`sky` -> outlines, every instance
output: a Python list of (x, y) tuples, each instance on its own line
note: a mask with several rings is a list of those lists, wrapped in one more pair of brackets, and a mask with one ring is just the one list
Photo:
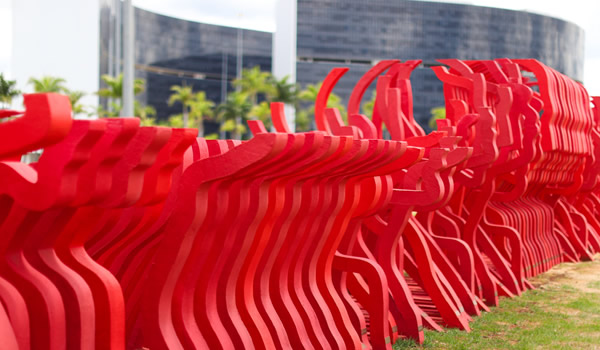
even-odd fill
[[(600, 1), (580, 0), (477, 0), (466, 1), (439, 0), (440, 1), (527, 11), (559, 18), (575, 23), (585, 30), (585, 47), (584, 84), (591, 95), (600, 96)], [(195, 21), (267, 31), (275, 31), (275, 0), (133, 0), (133, 5), (163, 14)]]
[[(133, 0), (133, 5), (163, 14), (195, 21), (269, 31), (275, 31), (275, 0)], [(600, 96), (600, 1), (580, 0), (473, 0), (469, 1), (441, 0), (441, 1), (528, 11), (560, 18), (577, 24), (585, 30), (585, 50), (584, 83), (591, 95)], [(19, 0), (0, 0), (0, 33), (10, 33), (11, 23), (10, 2)], [(0, 72), (7, 70), (11, 52), (5, 49), (11, 47), (11, 35), (0, 35)], [(98, 0), (81, 0), (93, 3)]]

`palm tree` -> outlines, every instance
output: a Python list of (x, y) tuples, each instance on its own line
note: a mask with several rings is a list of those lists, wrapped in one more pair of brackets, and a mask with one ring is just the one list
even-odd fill
[(61, 93), (67, 95), (70, 101), (73, 115), (76, 115), (85, 112), (83, 105), (79, 104), (79, 101), (87, 94), (83, 91), (71, 90), (65, 86), (66, 81), (62, 78), (50, 76), (44, 76), (39, 79), (33, 78), (33, 77), (29, 79), (28, 83), (33, 85), (35, 93)]
[(50, 76), (44, 76), (38, 79), (31, 77), (28, 82), (29, 84), (33, 85), (35, 93), (62, 93), (65, 89), (64, 84), (66, 81), (62, 78)]
[(7, 108), (11, 103), (13, 98), (19, 95), (21, 92), (15, 88), (16, 81), (12, 80), (5, 80), (3, 73), (0, 73), (0, 101), (4, 104), (3, 108)]
[(194, 98), (194, 94), (191, 86), (186, 85), (184, 81), (184, 84), (180, 86), (176, 85), (171, 86), (171, 91), (173, 92), (170, 96), (168, 102), (169, 106), (171, 106), (176, 102), (180, 102), (182, 105), (183, 127), (188, 127), (189, 121), (189, 114), (190, 104), (193, 98)]
[(259, 104), (254, 106), (253, 106), (250, 112), (250, 115), (257, 118), (262, 121), (266, 128), (268, 129), (270, 128), (272, 124), (271, 119), (271, 111), (269, 102), (265, 101), (264, 101)]
[[(286, 76), (281, 79), (277, 79), (271, 75), (269, 82), (273, 88), (267, 94), (267, 100), (270, 102), (281, 102), (287, 105), (293, 106), (295, 110), (296, 122), (296, 127), (300, 130), (305, 130), (309, 126), (302, 122), (304, 121), (303, 116), (299, 116), (300, 111), (299, 104), (300, 98), (299, 100), (300, 89), (298, 84), (288, 82), (289, 76)], [(256, 117), (263, 121), (267, 128), (271, 127), (270, 110), (267, 103), (267, 107), (259, 105), (254, 107), (251, 115)], [(301, 125), (297, 125), (299, 121)], [(262, 113), (260, 115), (256, 113)]]
[(428, 122), (428, 124), (429, 128), (433, 130), (437, 130), (437, 125), (436, 121), (439, 119), (445, 119), (446, 117), (446, 110), (444, 106), (439, 106), (441, 107), (435, 107), (430, 110), (431, 112), (431, 116)]
[(79, 104), (80, 99), (84, 97), (86, 93), (82, 91), (73, 90), (73, 91), (66, 88), (64, 88), (63, 91), (69, 98), (71, 105), (73, 115), (81, 114), (81, 113), (85, 112), (84, 107), (83, 105)]
[[(299, 100), (306, 101), (315, 103), (320, 89), (322, 84), (322, 81), (317, 84), (308, 84), (304, 90), (299, 93)], [(345, 108), (341, 103), (341, 99), (337, 94), (331, 93), (328, 98), (327, 107), (332, 108), (341, 108), (340, 112), (345, 112)]]
[[(122, 99), (123, 81), (123, 74), (121, 74), (115, 78), (109, 75), (102, 75), (101, 79), (108, 87), (101, 89), (96, 93), (101, 97), (108, 98), (109, 100), (109, 110), (106, 110), (100, 105), (97, 112), (100, 117), (118, 117), (122, 108), (121, 99)], [(145, 79), (134, 79), (134, 94), (137, 95), (144, 91), (145, 85)], [(134, 109), (135, 111), (135, 104)]]
[(232, 133), (232, 138), (236, 139), (240, 139), (242, 134), (246, 133), (246, 127), (242, 122), (247, 120), (253, 104), (249, 102), (247, 93), (241, 92), (232, 92), (227, 97), (226, 101), (218, 106), (216, 110), (218, 120), (222, 121), (221, 131), (227, 131)]
[(241, 78), (233, 80), (232, 84), (246, 94), (253, 105), (257, 105), (257, 95), (260, 93), (264, 93), (268, 94), (272, 92), (273, 88), (269, 81), (272, 80), (270, 73), (261, 71), (259, 66), (255, 66), (250, 69), (243, 69)]
[(304, 101), (315, 102), (317, 98), (322, 83), (317, 83), (319, 84), (308, 84), (305, 88), (305, 89), (300, 92), (299, 96), (300, 100)]
[(206, 99), (206, 94), (203, 90), (195, 94), (189, 104), (190, 110), (190, 115), (189, 115), (193, 125), (197, 126), (199, 133), (199, 137), (204, 137), (204, 118), (209, 118), (213, 116), (213, 109), (216, 104), (212, 101)]
[(267, 93), (267, 99), (271, 102), (280, 102), (291, 105), (296, 105), (299, 99), (299, 95), (300, 91), (298, 85), (294, 83), (288, 83), (289, 76), (286, 76), (279, 80), (272, 77), (269, 82), (272, 86), (272, 90)]
[(305, 132), (310, 130), (310, 127), (311, 119), (309, 116), (310, 110), (304, 109), (297, 109), (295, 117), (295, 128), (296, 132)]
[[(100, 89), (97, 94), (101, 97), (115, 99), (120, 101), (122, 97), (123, 81), (123, 76), (122, 72), (119, 76), (113, 77), (109, 75), (102, 75), (101, 79), (107, 86), (107, 88)], [(144, 91), (145, 83), (144, 79), (139, 79), (134, 79), (134, 95), (137, 95)]]
[(122, 110), (122, 105), (118, 102), (109, 101), (109, 109), (104, 109), (102, 105), (99, 105), (97, 110), (96, 112), (99, 118), (114, 117), (119, 117), (120, 113), (121, 108)]
[[(308, 116), (314, 116), (314, 105), (316, 101), (322, 82), (317, 83), (319, 84), (308, 84), (304, 90), (300, 91), (299, 96), (299, 100), (311, 103), (308, 108), (302, 109), (297, 113), (296, 124), (301, 125), (306, 124), (310, 120)], [(341, 103), (341, 99), (337, 94), (331, 93), (328, 98), (327, 105), (328, 108), (337, 108), (345, 121), (346, 119), (346, 112), (345, 108)]]
[(156, 125), (156, 119), (153, 117), (156, 115), (156, 111), (154, 107), (150, 106), (142, 106), (138, 101), (134, 101), (134, 113), (140, 120), (140, 125), (145, 126), (151, 126)]

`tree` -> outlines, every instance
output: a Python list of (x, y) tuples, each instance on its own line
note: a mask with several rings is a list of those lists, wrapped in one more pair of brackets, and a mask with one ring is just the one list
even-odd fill
[[(305, 125), (310, 123), (310, 116), (314, 116), (314, 105), (316, 101), (322, 82), (317, 83), (319, 84), (308, 84), (304, 90), (299, 93), (299, 100), (312, 103), (308, 108), (301, 109), (297, 114), (296, 121), (296, 126), (300, 125), (302, 128)], [(337, 108), (345, 121), (346, 119), (346, 111), (345, 107), (341, 103), (341, 99), (338, 95), (331, 93), (328, 98), (327, 105), (328, 108)]]
[(363, 110), (363, 114), (369, 118), (372, 118), (375, 104), (376, 96), (376, 91), (374, 90), (372, 94), (372, 96), (370, 100), (364, 103), (362, 108)]
[(168, 102), (169, 106), (172, 106), (175, 102), (180, 102), (182, 106), (183, 127), (188, 127), (189, 123), (189, 114), (190, 104), (193, 98), (194, 98), (194, 94), (191, 86), (186, 85), (184, 81), (184, 84), (180, 86), (178, 85), (173, 85), (170, 90), (173, 92), (170, 96)]
[(62, 93), (66, 90), (64, 84), (66, 81), (62, 78), (50, 76), (44, 76), (38, 79), (31, 77), (28, 82), (29, 84), (33, 85), (35, 93)]
[(5, 80), (3, 73), (0, 73), (0, 101), (3, 105), (3, 108), (8, 108), (11, 103), (13, 98), (21, 94), (21, 92), (15, 88), (16, 81), (12, 80)]
[(433, 130), (437, 130), (437, 125), (436, 120), (441, 119), (445, 119), (446, 117), (446, 111), (445, 107), (441, 106), (440, 107), (436, 107), (431, 109), (431, 117), (429, 120), (428, 124), (429, 128)]
[(109, 109), (104, 109), (102, 105), (98, 106), (97, 113), (98, 117), (102, 118), (119, 117), (122, 106), (119, 102), (109, 102)]
[[(101, 97), (115, 99), (119, 100), (119, 102), (122, 97), (123, 81), (123, 75), (122, 72), (119, 76), (115, 77), (108, 75), (102, 75), (101, 79), (108, 87), (99, 90), (97, 94)], [(143, 92), (145, 88), (145, 79), (134, 79), (134, 95), (137, 95)]]
[(286, 76), (279, 80), (273, 77), (269, 78), (269, 83), (273, 86), (267, 94), (267, 99), (271, 102), (280, 102), (291, 105), (296, 105), (299, 100), (299, 96), (300, 92), (298, 84), (292, 83), (288, 83), (289, 76)]
[(70, 90), (64, 87), (63, 91), (68, 97), (70, 101), (73, 114), (74, 115), (80, 114), (85, 112), (84, 106), (79, 103), (80, 99), (84, 97), (86, 94), (85, 92), (81, 91), (74, 90)]
[[(268, 82), (271, 86), (266, 96), (268, 102), (264, 101), (259, 104), (254, 106), (250, 114), (252, 116), (262, 120), (268, 130), (271, 126), (270, 102), (280, 102), (287, 105), (291, 105), (295, 108), (296, 120), (296, 127), (298, 130), (298, 123), (299, 119), (298, 115), (299, 109), (299, 98), (300, 90), (298, 84), (288, 82), (289, 76), (286, 76), (281, 79), (277, 79), (271, 75)], [(308, 127), (308, 125), (301, 122), (300, 129), (304, 130), (304, 126)]]
[[(255, 66), (250, 69), (242, 69), (241, 79), (235, 79), (232, 83), (235, 87), (239, 89), (239, 93), (234, 96), (241, 102), (242, 98), (240, 93), (246, 96), (244, 98), (249, 105), (249, 109), (245, 116), (239, 115), (233, 120), (226, 120), (220, 129), (229, 131), (232, 127), (234, 135), (245, 133), (245, 121), (248, 117), (247, 115), (258, 102), (258, 95), (263, 93), (267, 95), (273, 93), (273, 87), (271, 83), (273, 79), (271, 73), (261, 71), (260, 66)], [(244, 131), (242, 133), (242, 127)]]
[[(295, 119), (295, 126), (296, 132), (302, 132), (309, 131), (310, 129), (310, 125), (311, 119), (309, 115), (310, 111), (310, 109), (297, 109)], [(313, 112), (314, 114), (314, 109)]]
[[(322, 81), (317, 84), (308, 84), (305, 89), (300, 92), (299, 96), (300, 100), (315, 103), (319, 92), (322, 85)], [(328, 98), (327, 105), (328, 108), (339, 108), (341, 113), (345, 113), (345, 107), (341, 103), (341, 99), (337, 94), (331, 93)]]
[(83, 91), (71, 90), (65, 86), (66, 80), (60, 77), (44, 76), (38, 79), (31, 77), (27, 83), (33, 85), (35, 93), (59, 93), (67, 95), (71, 104), (73, 115), (81, 114), (85, 112), (84, 106), (78, 102), (87, 94)]
[(243, 92), (232, 92), (227, 97), (226, 101), (218, 106), (216, 110), (217, 114), (217, 119), (222, 122), (221, 131), (231, 132), (234, 139), (240, 139), (242, 134), (246, 133), (246, 128), (244, 124), (247, 119), (252, 107), (247, 94)]
[(189, 105), (190, 107), (190, 117), (192, 125), (195, 125), (198, 129), (200, 137), (204, 137), (204, 119), (213, 117), (213, 109), (216, 104), (212, 101), (206, 99), (206, 94), (203, 90), (193, 95), (193, 97)]
[[(189, 126), (197, 127), (199, 132), (197, 136), (204, 137), (204, 118), (211, 118), (213, 115), (214, 102), (206, 99), (206, 94), (203, 90), (194, 94), (188, 105), (189, 107)], [(171, 115), (167, 121), (167, 125), (173, 127), (184, 127), (183, 118), (183, 114)]]
[(257, 105), (257, 95), (261, 93), (269, 94), (273, 92), (273, 87), (270, 83), (272, 78), (270, 73), (261, 71), (259, 66), (255, 66), (250, 69), (243, 69), (241, 79), (235, 79), (232, 83), (235, 87), (240, 89), (244, 93), (246, 94), (253, 105)]
[(253, 106), (250, 112), (250, 115), (257, 118), (262, 121), (266, 128), (268, 129), (270, 128), (272, 124), (271, 119), (271, 110), (269, 102), (265, 101), (264, 101), (259, 104), (254, 106)]
[(134, 101), (134, 113), (140, 120), (140, 125), (145, 126), (152, 126), (158, 124), (155, 118), (156, 112), (155, 108), (151, 106), (144, 106), (138, 101)]
[[(110, 109), (106, 110), (100, 105), (97, 112), (99, 117), (118, 117), (122, 108), (121, 99), (122, 99), (123, 81), (123, 75), (121, 74), (115, 78), (109, 75), (104, 75), (100, 78), (108, 87), (101, 89), (96, 93), (101, 97), (111, 99), (112, 101), (108, 100)], [(137, 95), (144, 91), (145, 87), (145, 79), (134, 79), (134, 94)], [(140, 109), (136, 109), (135, 104), (134, 104), (134, 114), (138, 114), (135, 111), (143, 111)]]

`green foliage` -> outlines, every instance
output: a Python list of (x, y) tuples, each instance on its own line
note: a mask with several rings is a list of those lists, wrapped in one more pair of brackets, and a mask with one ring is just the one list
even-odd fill
[(311, 119), (309, 115), (309, 110), (305, 109), (297, 109), (296, 113), (295, 124), (297, 133), (298, 132), (302, 132), (309, 131), (310, 129), (310, 123)]
[[(323, 83), (306, 85), (305, 89), (301, 90), (298, 84), (290, 83), (288, 75), (281, 79), (276, 79), (268, 72), (262, 72), (258, 66), (248, 69), (243, 69), (241, 78), (234, 80), (233, 85), (239, 88), (241, 93), (246, 94), (246, 100), (252, 105), (249, 113), (250, 117), (261, 120), (268, 129), (271, 125), (270, 102), (282, 102), (286, 104), (295, 106), (296, 110), (296, 118), (295, 122), (297, 131), (308, 131), (314, 114), (314, 105), (320, 88)], [(340, 112), (345, 121), (346, 119), (346, 109), (341, 103), (341, 99), (338, 95), (331, 93), (326, 106), (332, 108), (337, 108)], [(266, 101), (259, 103), (257, 102), (259, 94), (264, 94)], [(306, 108), (300, 108), (301, 102)], [(243, 122), (246, 118), (245, 116), (240, 118)], [(226, 125), (225, 130), (231, 127)]]
[(376, 96), (376, 91), (374, 90), (372, 94), (372, 96), (370, 100), (366, 102), (362, 105), (363, 113), (363, 114), (369, 118), (372, 118), (375, 104)]
[(216, 110), (218, 121), (222, 122), (221, 131), (231, 132), (234, 138), (240, 138), (246, 131), (245, 125), (252, 107), (252, 104), (249, 100), (249, 96), (243, 92), (231, 92), (228, 96), (225, 102), (219, 105)]
[(241, 92), (231, 92), (228, 96), (225, 102), (217, 107), (217, 119), (222, 121), (227, 120), (234, 119), (237, 117), (241, 117), (242, 119), (246, 119), (252, 107), (251, 103), (248, 100), (248, 94)]
[(63, 92), (63, 93), (67, 95), (70, 101), (72, 110), (74, 115), (79, 115), (77, 114), (85, 113), (85, 107), (79, 103), (80, 99), (84, 97), (86, 94), (85, 92), (76, 90), (70, 90), (64, 87)]
[(240, 123), (239, 123), (234, 119), (230, 119), (223, 122), (220, 128), (221, 131), (233, 133), (231, 134), (236, 135), (232, 137), (236, 139), (237, 139), (247, 131), (246, 126)]
[(250, 112), (250, 116), (255, 117), (263, 122), (263, 123), (268, 130), (270, 128), (272, 124), (271, 119), (271, 113), (270, 104), (266, 101), (264, 101), (259, 104), (253, 106)]
[(268, 82), (273, 86), (269, 93), (267, 93), (267, 100), (270, 102), (280, 102), (291, 105), (296, 105), (299, 100), (299, 96), (300, 92), (299, 85), (294, 83), (288, 83), (289, 76), (286, 76), (279, 80), (271, 76)]
[[(315, 107), (315, 103), (320, 89), (322, 85), (322, 81), (317, 84), (308, 84), (304, 90), (299, 93), (299, 100), (312, 103), (308, 107), (296, 114), (300, 116), (300, 121), (297, 116), (296, 124), (299, 125), (306, 123), (306, 120), (310, 120), (312, 115), (314, 117)], [(341, 103), (341, 98), (337, 95), (332, 92), (329, 96), (327, 103), (327, 108), (337, 108), (345, 121), (347, 121), (347, 115), (345, 107)]]
[(182, 113), (169, 118), (170, 123), (174, 123), (173, 126), (177, 125), (177, 127), (196, 127), (199, 131), (199, 136), (204, 136), (204, 129), (203, 124), (204, 118), (209, 118), (213, 116), (213, 109), (215, 105), (212, 101), (206, 99), (206, 93), (202, 91), (194, 93), (192, 86), (184, 84), (180, 86), (175, 85), (171, 87), (171, 91), (173, 92), (169, 98), (168, 103), (170, 105), (179, 102), (182, 106)]
[(185, 82), (182, 86), (177, 85), (173, 85), (170, 89), (172, 93), (169, 98), (168, 103), (170, 107), (177, 102), (181, 103), (184, 107), (188, 107), (189, 104), (193, 97), (193, 91), (192, 86), (186, 85)]
[[(243, 70), (241, 79), (237, 79), (232, 82), (234, 86), (240, 88), (241, 92), (246, 94), (252, 107), (249, 113), (250, 117), (258, 119), (264, 123), (266, 128), (270, 128), (272, 124), (271, 120), (270, 105), (271, 102), (281, 102), (290, 105), (294, 105), (298, 111), (298, 106), (300, 91), (298, 84), (288, 82), (290, 76), (286, 76), (281, 79), (277, 79), (269, 72), (262, 72), (258, 66), (252, 68)], [(257, 102), (259, 94), (264, 94), (267, 101)]]
[(209, 119), (213, 117), (215, 104), (213, 101), (206, 99), (206, 94), (203, 90), (194, 94), (192, 99), (189, 103), (190, 112), (189, 115), (189, 125), (193, 127), (197, 127), (199, 131), (199, 136), (204, 136), (204, 118)]
[[(107, 117), (118, 117), (122, 108), (122, 103), (121, 103), (123, 88), (123, 73), (116, 77), (108, 75), (104, 75), (100, 78), (108, 87), (101, 89), (96, 93), (101, 97), (112, 99), (109, 103), (109, 110), (105, 109), (101, 106), (98, 107), (97, 113), (100, 118)], [(152, 117), (156, 115), (156, 110), (151, 106), (143, 106), (138, 101), (134, 101), (134, 114), (140, 118), (142, 125), (148, 126), (151, 125), (155, 125), (156, 120)], [(145, 80), (139, 78), (134, 80), (134, 95), (138, 95), (145, 90)]]
[(104, 109), (102, 105), (98, 106), (98, 108), (96, 112), (99, 118), (114, 117), (119, 117), (120, 111), (122, 107), (121, 103), (113, 101), (114, 102), (109, 102), (109, 109)]
[[(305, 89), (300, 92), (299, 96), (302, 101), (305, 101), (315, 103), (320, 89), (322, 85), (322, 81), (317, 84), (308, 84)], [(338, 108), (342, 114), (345, 114), (346, 110), (344, 106), (341, 103), (341, 98), (337, 95), (335, 93), (331, 93), (328, 98), (327, 105), (328, 108)], [(314, 104), (313, 106), (313, 114), (314, 112)]]
[(242, 93), (245, 93), (254, 106), (257, 102), (257, 95), (262, 93), (265, 94), (273, 94), (275, 89), (271, 83), (272, 79), (271, 73), (261, 71), (259, 66), (255, 66), (250, 69), (242, 69), (241, 79), (236, 79), (232, 82), (233, 86), (240, 89)]
[(311, 102), (315, 103), (318, 95), (319, 90), (322, 84), (322, 82), (321, 82), (317, 84), (308, 84), (299, 94), (299, 96), (300, 100), (305, 101)]
[(156, 114), (155, 108), (151, 106), (144, 106), (140, 103), (138, 101), (134, 101), (134, 113), (140, 120), (140, 124), (143, 126), (150, 126), (157, 125), (157, 122), (155, 118)]
[(17, 82), (13, 80), (5, 80), (3, 73), (0, 73), (0, 101), (4, 106), (4, 108), (8, 107), (11, 103), (13, 98), (21, 94), (21, 92), (15, 88)]
[[(140, 124), (143, 126), (152, 126), (161, 124), (155, 119), (156, 111), (154, 107), (142, 105), (139, 101), (134, 101), (134, 115), (140, 119)], [(100, 106), (98, 107), (97, 114), (100, 118), (110, 118), (119, 117), (119, 114), (122, 107), (120, 103), (116, 102), (111, 102), (111, 110), (107, 110)]]
[(171, 106), (178, 101), (182, 106), (182, 127), (188, 127), (189, 123), (189, 105), (194, 95), (193, 91), (192, 86), (189, 86), (184, 83), (182, 86), (176, 85), (171, 86), (171, 91), (173, 92), (170, 96), (168, 102), (169, 106)]
[(183, 115), (181, 114), (177, 114), (175, 115), (171, 115), (167, 120), (165, 124), (164, 122), (165, 126), (167, 126), (177, 128), (182, 128), (183, 126)]
[[(101, 97), (115, 99), (119, 100), (122, 98), (123, 84), (123, 75), (122, 72), (119, 76), (115, 77), (108, 75), (102, 75), (101, 79), (108, 87), (99, 90), (97, 94)], [(145, 87), (145, 79), (134, 79), (134, 95), (138, 95), (144, 91)]]
[(446, 117), (446, 111), (445, 107), (441, 106), (443, 107), (436, 107), (431, 109), (431, 118), (430, 118), (428, 123), (429, 127), (433, 130), (436, 130), (437, 128), (436, 120), (441, 119), (445, 119)]
[(587, 288), (596, 289), (600, 289), (600, 279), (599, 281), (595, 281), (588, 283)]
[(35, 93), (62, 93), (66, 90), (64, 85), (66, 81), (63, 78), (51, 76), (44, 76), (38, 79), (31, 77), (28, 82), (29, 84), (33, 85)]
[[(587, 291), (581, 281), (585, 281), (590, 277), (595, 278), (594, 285), (599, 281), (600, 260), (568, 266), (563, 270), (552, 273), (552, 269), (547, 277), (542, 274), (533, 280), (533, 284), (544, 283), (536, 289), (527, 291), (521, 296), (514, 298), (502, 298), (498, 307), (492, 308), (491, 312), (475, 317), (469, 333), (455, 329), (448, 329), (443, 332), (425, 330), (425, 341), (423, 346), (417, 346), (410, 340), (400, 340), (394, 345), (394, 349), (500, 349), (595, 349), (600, 342), (600, 291), (595, 290)], [(586, 277), (569, 277), (584, 273)], [(554, 268), (556, 269), (565, 268), (564, 264)]]
[(29, 79), (28, 83), (33, 86), (35, 93), (60, 93), (68, 96), (71, 106), (73, 114), (76, 115), (87, 113), (85, 106), (78, 102), (87, 94), (84, 91), (72, 90), (66, 87), (66, 80), (60, 77), (48, 76), (44, 76), (38, 79), (33, 77)]
[(194, 94), (193, 98), (190, 102), (190, 118), (210, 118), (214, 115), (214, 111), (215, 103), (212, 101), (207, 99), (205, 91), (201, 91)]

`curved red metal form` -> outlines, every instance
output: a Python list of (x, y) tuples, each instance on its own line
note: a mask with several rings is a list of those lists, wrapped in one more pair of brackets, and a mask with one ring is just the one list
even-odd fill
[[(348, 124), (338, 109), (326, 107), (332, 89), (349, 68), (336, 68), (326, 77), (315, 102), (316, 132), (290, 133), (281, 103), (271, 103), (272, 134), (259, 119), (247, 122), (254, 136), (248, 141), (197, 139), (197, 129), (140, 126), (139, 118), (72, 120), (68, 98), (57, 94), (26, 94), (24, 111), (0, 110), (0, 269), (0, 338), (8, 349), (119, 349), (132, 348), (177, 349), (289, 348), (387, 349), (403, 336), (424, 343), (424, 327), (441, 332), (444, 326), (469, 331), (472, 320), (504, 297), (516, 297), (534, 286), (527, 280), (562, 262), (591, 260), (600, 249), (600, 97), (590, 97), (583, 86), (538, 61), (526, 59), (468, 60), (444, 59), (433, 70), (443, 84), (447, 118), (437, 120), (438, 130), (426, 134), (413, 118), (410, 75), (422, 62), (387, 60), (374, 65), (356, 84), (348, 105)], [(359, 113), (361, 96), (376, 79), (377, 94), (372, 119)], [(43, 148), (39, 161), (29, 164), (19, 162), (23, 153)], [(384, 126), (392, 140), (383, 140)]]
[(396, 63), (401, 62), (398, 60), (384, 60), (379, 62), (367, 71), (358, 81), (353, 89), (348, 101), (348, 115), (360, 114), (360, 103), (366, 91), (373, 81), (382, 73)]
[(318, 93), (315, 103), (315, 116), (314, 116), (317, 129), (323, 131), (330, 133), (331, 130), (328, 124), (324, 113), (327, 106), (328, 100), (330, 95), (334, 88), (337, 83), (350, 68), (334, 68), (329, 73), (324, 80)]

